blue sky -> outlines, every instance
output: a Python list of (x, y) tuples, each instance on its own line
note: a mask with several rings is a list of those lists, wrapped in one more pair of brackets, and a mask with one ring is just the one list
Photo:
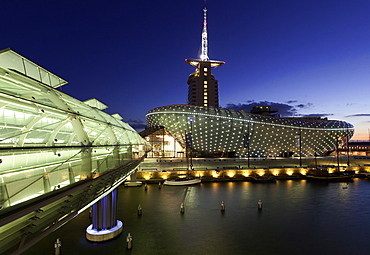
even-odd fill
[[(347, 1), (343, 0), (307, 1), (287, 0), (283, 1), (267, 0), (207, 0), (208, 18), (209, 58), (226, 61), (225, 65), (216, 69), (214, 73), (219, 82), (221, 107), (247, 106), (260, 101), (281, 108), (281, 114), (326, 116), (330, 119), (345, 120), (355, 125), (356, 131), (354, 139), (362, 140), (367, 139), (370, 126), (370, 107), (369, 102), (370, 86), (370, 14), (370, 1), (364, 0)], [(204, 0), (150, 1), (69, 1), (25, 1), (15, 0), (2, 3), (0, 18), (2, 22), (2, 32), (0, 38), (0, 49), (10, 48), (70, 82), (61, 90), (81, 100), (96, 98), (109, 106), (107, 113), (118, 113), (129, 123), (143, 123), (147, 111), (159, 106), (186, 103), (187, 93), (187, 76), (195, 70), (184, 62), (184, 58), (195, 58), (199, 57)]]

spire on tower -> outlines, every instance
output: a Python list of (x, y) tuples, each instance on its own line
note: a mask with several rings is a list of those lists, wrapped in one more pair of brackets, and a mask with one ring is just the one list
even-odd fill
[(204, 7), (203, 11), (204, 13), (204, 17), (202, 35), (202, 41), (201, 45), (202, 47), (200, 57), (199, 59), (185, 59), (185, 62), (199, 69), (200, 67), (200, 63), (203, 62), (207, 62), (211, 65), (208, 66), (212, 69), (213, 69), (226, 63), (224, 61), (210, 60), (208, 56), (208, 46), (207, 27), (207, 14), (206, 16), (207, 11), (206, 4), (206, 0), (204, 0)]
[(202, 61), (207, 61), (209, 60), (208, 53), (208, 46), (207, 29), (207, 24), (206, 15), (207, 9), (205, 8), (203, 9), (204, 15), (203, 29), (202, 34), (202, 49), (200, 57), (201, 62)]

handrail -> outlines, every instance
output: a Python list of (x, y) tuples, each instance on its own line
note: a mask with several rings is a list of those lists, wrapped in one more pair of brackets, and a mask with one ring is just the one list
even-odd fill
[[(113, 188), (124, 181), (143, 159), (144, 156), (112, 170), (104, 173), (94, 179), (88, 179), (71, 184), (59, 189), (45, 194), (14, 206), (6, 208), (0, 211), (0, 228), (7, 231), (6, 225), (10, 223), (21, 231), (13, 232), (10, 237), (1, 236), (7, 238), (7, 242), (18, 242), (19, 244), (11, 248), (1, 238), (0, 246), (0, 250), (4, 251), (10, 248), (15, 252), (12, 254), (20, 254), (57, 228), (61, 226), (87, 208), (99, 198), (103, 196)], [(44, 219), (41, 221), (36, 220), (40, 217)]]

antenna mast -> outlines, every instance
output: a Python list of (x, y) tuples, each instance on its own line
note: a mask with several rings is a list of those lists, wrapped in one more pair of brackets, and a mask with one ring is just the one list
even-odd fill
[[(207, 29), (206, 12), (207, 12), (206, 5), (203, 10), (204, 14), (203, 30), (202, 33), (202, 51), (200, 56), (200, 60), (203, 61), (209, 61), (208, 52), (208, 46)], [(206, 1), (203, 2), (206, 4)]]

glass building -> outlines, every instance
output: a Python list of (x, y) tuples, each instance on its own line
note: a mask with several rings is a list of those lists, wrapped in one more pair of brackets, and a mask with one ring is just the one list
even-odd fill
[(270, 109), (254, 109), (253, 113), (248, 113), (244, 111), (238, 111), (216, 107), (207, 107), (188, 105), (169, 105), (156, 108), (147, 113), (146, 118), (148, 127), (157, 126), (162, 126), (185, 148), (190, 136), (192, 149), (197, 152), (199, 156), (206, 157), (222, 156), (231, 157), (237, 156), (242, 157), (297, 156), (327, 155), (336, 149), (343, 141), (352, 137), (354, 130), (353, 125), (344, 121), (330, 120), (318, 117), (295, 117), (285, 118), (278, 115), (271, 115)]
[(82, 102), (56, 89), (68, 82), (10, 49), (0, 51), (0, 148), (1, 152), (0, 161), (0, 204), (1, 208), (13, 206), (27, 200), (76, 182), (90, 178), (95, 178), (107, 171), (126, 164), (134, 159), (140, 158), (149, 150), (150, 146), (132, 127), (121, 121), (119, 114), (109, 115), (103, 111), (107, 106), (95, 99)]

